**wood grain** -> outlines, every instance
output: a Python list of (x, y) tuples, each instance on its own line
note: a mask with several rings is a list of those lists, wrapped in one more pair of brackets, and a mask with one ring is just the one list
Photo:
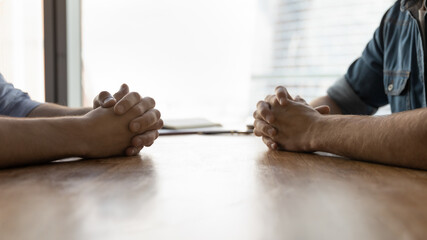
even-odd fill
[(0, 239), (424, 239), (427, 234), (427, 172), (348, 160), (342, 158), (309, 154), (268, 151), (259, 139), (252, 136), (174, 136), (162, 137), (150, 148), (145, 149), (139, 157), (56, 162), (49, 164), (0, 171)]

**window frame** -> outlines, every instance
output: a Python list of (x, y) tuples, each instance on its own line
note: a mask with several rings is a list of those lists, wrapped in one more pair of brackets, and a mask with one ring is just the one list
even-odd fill
[(81, 0), (43, 0), (44, 22), (44, 42), (45, 64), (45, 96), (46, 102), (50, 102), (73, 107), (81, 107), (82, 103), (82, 73), (81, 50)]

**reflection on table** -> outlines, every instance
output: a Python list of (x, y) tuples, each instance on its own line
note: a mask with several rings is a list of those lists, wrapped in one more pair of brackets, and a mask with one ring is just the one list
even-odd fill
[(228, 135), (196, 136), (163, 136), (150, 148), (144, 149), (140, 157), (64, 161), (44, 165), (4, 170), (0, 170), (0, 230), (2, 239), (421, 239), (427, 235), (427, 207), (427, 172), (393, 167), (313, 154), (268, 151), (260, 139), (250, 136)]

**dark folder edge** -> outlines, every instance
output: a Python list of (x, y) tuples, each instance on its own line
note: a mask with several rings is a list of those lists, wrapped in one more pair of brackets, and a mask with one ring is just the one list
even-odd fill
[(253, 130), (251, 129), (237, 130), (239, 129), (228, 129), (221, 127), (211, 127), (207, 128), (200, 128), (180, 129), (160, 129), (159, 131), (159, 135), (161, 136), (174, 135), (184, 135), (195, 134), (203, 135), (224, 134), (249, 134), (253, 133)]

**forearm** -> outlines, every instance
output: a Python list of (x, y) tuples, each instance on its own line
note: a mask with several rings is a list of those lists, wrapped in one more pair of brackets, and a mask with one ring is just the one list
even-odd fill
[(312, 150), (329, 152), (356, 159), (364, 160), (407, 167), (416, 168), (427, 169), (427, 153), (426, 149), (427, 143), (427, 109), (419, 109), (411, 111), (394, 114), (387, 116), (346, 116), (336, 115), (322, 116), (318, 122), (313, 125), (313, 131), (311, 143)]
[(66, 117), (62, 118), (45, 118), (29, 119), (7, 118), (0, 118), (0, 149), (1, 153), (0, 158), (0, 168), (40, 163), (72, 156), (81, 156), (85, 154), (85, 149), (81, 148), (86, 145), (81, 142), (82, 138), (79, 134), (84, 133), (81, 120), (77, 117)]
[(34, 109), (29, 113), (27, 117), (49, 117), (70, 116), (80, 116), (85, 114), (89, 112), (93, 108), (71, 108), (64, 106), (59, 105), (50, 103), (43, 103)]
[(322, 96), (312, 101), (310, 104), (314, 108), (322, 105), (326, 105), (329, 106), (330, 110), (330, 114), (341, 114), (342, 112), (340, 108), (335, 102), (336, 101), (332, 100), (329, 96)]

